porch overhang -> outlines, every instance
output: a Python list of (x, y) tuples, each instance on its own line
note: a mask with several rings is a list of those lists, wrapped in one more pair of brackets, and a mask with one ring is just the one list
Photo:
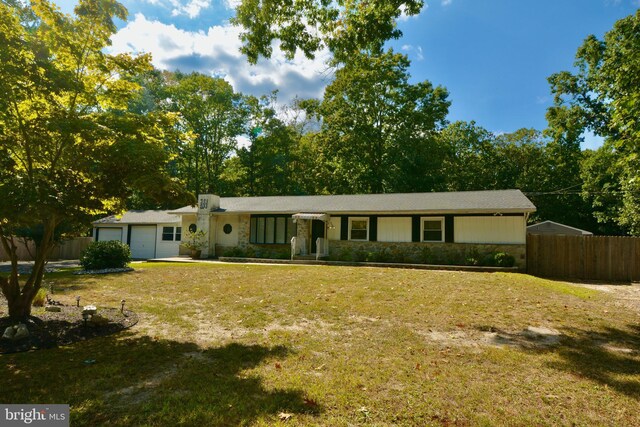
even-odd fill
[(329, 221), (331, 215), (319, 213), (297, 213), (291, 216), (295, 220), (303, 219), (304, 220), (319, 220), (325, 222)]

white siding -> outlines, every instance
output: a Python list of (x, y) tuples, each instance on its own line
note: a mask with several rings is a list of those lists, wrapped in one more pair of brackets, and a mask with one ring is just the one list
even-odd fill
[[(239, 216), (235, 215), (225, 215), (217, 217), (217, 226), (216, 235), (217, 239), (216, 244), (224, 246), (238, 246), (238, 232), (240, 221)], [(228, 224), (232, 227), (231, 233), (227, 234), (224, 231), (224, 226)]]
[(484, 217), (455, 217), (454, 222), (454, 241), (457, 243), (483, 243), (506, 244), (526, 244), (526, 231), (525, 220), (523, 216), (486, 216)]
[[(158, 224), (156, 233), (156, 242), (157, 240), (155, 256), (156, 258), (175, 257), (179, 255), (179, 251), (180, 241), (162, 241), (163, 227), (172, 227), (174, 234), (175, 239), (175, 228), (181, 226), (181, 223), (169, 223), (167, 224)], [(181, 232), (184, 233), (184, 227)]]
[(378, 219), (377, 240), (381, 242), (412, 242), (412, 221), (411, 217), (379, 217)]
[(341, 218), (339, 217), (332, 217), (330, 220), (330, 224), (328, 228), (328, 239), (331, 240), (340, 240), (341, 234)]
[(114, 240), (122, 242), (126, 240), (123, 239), (124, 232), (122, 227), (96, 227), (97, 239), (99, 241), (110, 241)]

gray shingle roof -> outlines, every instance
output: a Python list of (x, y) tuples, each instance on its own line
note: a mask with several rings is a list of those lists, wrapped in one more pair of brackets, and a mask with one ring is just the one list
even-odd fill
[(532, 212), (537, 209), (520, 190), (496, 190), (492, 191), (481, 191), (426, 193), (404, 193), (361, 195), (290, 196), (220, 198), (220, 208), (212, 212), (245, 213), (296, 213), (300, 212), (313, 213), (385, 213), (506, 213)]
[(533, 234), (553, 234), (576, 235), (592, 235), (593, 233), (588, 231), (569, 226), (565, 224), (558, 223), (553, 221), (548, 220), (542, 222), (531, 225), (527, 227), (527, 232)]
[[(217, 213), (247, 213), (251, 214), (270, 213), (290, 214), (301, 213), (326, 213), (330, 214), (353, 213), (384, 213), (388, 214), (401, 213), (441, 214), (448, 213), (517, 213), (532, 212), (537, 209), (520, 190), (493, 190), (487, 191), (374, 194), (370, 195), (281, 196), (257, 197), (228, 197), (220, 198), (220, 208), (211, 211)], [(197, 206), (186, 206), (180, 209), (165, 211), (128, 211), (120, 217), (110, 216), (94, 222), (94, 224), (135, 224), (180, 223), (180, 214), (197, 214)]]
[(167, 211), (171, 214), (197, 214), (198, 210), (197, 206), (185, 206), (175, 210)]
[(112, 216), (102, 218), (94, 222), (95, 225), (104, 224), (146, 224), (169, 223), (180, 223), (181, 219), (179, 216), (170, 214), (166, 211), (145, 210), (147, 211), (127, 211), (120, 217)]

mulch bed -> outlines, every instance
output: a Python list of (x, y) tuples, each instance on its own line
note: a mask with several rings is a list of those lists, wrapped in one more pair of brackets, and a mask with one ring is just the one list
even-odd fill
[[(101, 336), (110, 335), (129, 328), (138, 322), (138, 317), (136, 313), (126, 309), (123, 313), (117, 308), (98, 308), (97, 314), (109, 320), (106, 324), (98, 326), (85, 325), (82, 316), (82, 307), (59, 305), (61, 312), (45, 312), (37, 316), (31, 316), (25, 323), (31, 335), (27, 338), (19, 341), (13, 341), (1, 338), (2, 334), (8, 326), (12, 326), (16, 323), (7, 317), (0, 317), (0, 350), (0, 354), (20, 352), (60, 346)], [(6, 301), (0, 294), (0, 315), (6, 315)]]

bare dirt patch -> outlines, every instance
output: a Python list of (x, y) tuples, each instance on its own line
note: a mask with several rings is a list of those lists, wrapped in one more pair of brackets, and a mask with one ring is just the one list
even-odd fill
[(530, 326), (521, 331), (511, 332), (488, 327), (489, 330), (465, 331), (461, 330), (451, 331), (437, 331), (431, 330), (427, 332), (417, 332), (428, 340), (434, 342), (447, 346), (470, 347), (479, 348), (485, 346), (510, 347), (514, 347), (526, 349), (545, 348), (560, 344), (563, 335), (558, 331), (554, 329), (546, 327), (538, 327)]
[(583, 287), (594, 290), (604, 292), (614, 297), (616, 305), (631, 309), (640, 314), (640, 283), (622, 284), (581, 283), (570, 283), (570, 284)]

